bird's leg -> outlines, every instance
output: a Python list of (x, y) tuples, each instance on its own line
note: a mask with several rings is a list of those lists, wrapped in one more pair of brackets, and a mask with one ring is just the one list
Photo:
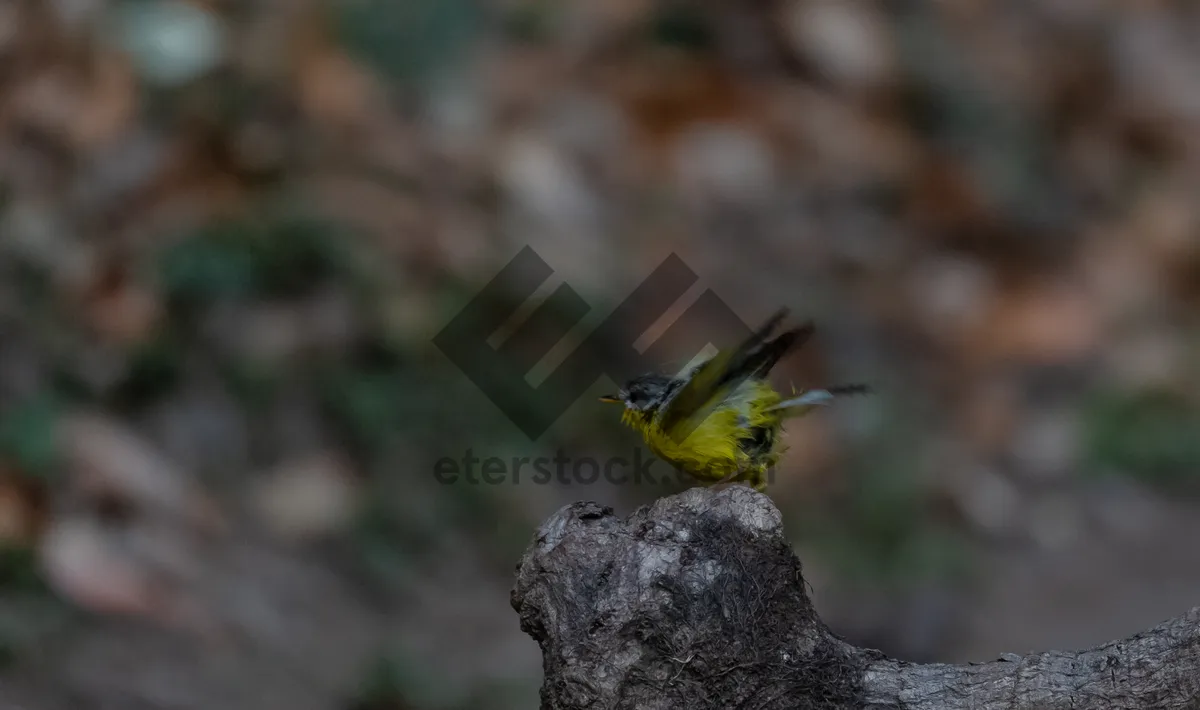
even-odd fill
[(768, 483), (764, 468), (760, 466), (756, 466), (747, 478), (747, 481), (754, 490), (761, 492), (765, 491)]

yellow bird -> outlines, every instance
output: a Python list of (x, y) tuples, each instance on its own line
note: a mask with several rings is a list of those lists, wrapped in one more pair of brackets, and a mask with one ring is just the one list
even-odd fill
[(767, 380), (769, 372), (787, 352), (802, 345), (814, 333), (811, 321), (771, 337), (788, 313), (782, 309), (736, 348), (724, 350), (675, 377), (654, 373), (642, 375), (627, 382), (615, 395), (602, 396), (601, 401), (625, 404), (622, 421), (641, 433), (650, 449), (664, 461), (706, 483), (741, 481), (760, 491), (766, 489), (768, 472), (786, 449), (780, 437), (785, 419), (802, 416), (818, 406), (829, 404), (838, 396), (869, 392), (867, 385), (855, 384), (809, 390), (785, 399)]

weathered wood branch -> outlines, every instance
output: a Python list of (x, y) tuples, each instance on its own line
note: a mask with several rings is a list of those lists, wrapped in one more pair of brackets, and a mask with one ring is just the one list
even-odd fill
[(807, 594), (799, 563), (782, 533), (781, 515), (768, 498), (740, 485), (718, 490), (699, 488), (656, 502), (623, 520), (595, 503), (577, 503), (563, 508), (542, 525), (520, 565), (511, 598), (524, 630), (538, 642), (544, 655), (543, 710), (621, 709), (654, 710), (841, 708), (911, 709), (972, 708), (988, 710), (1200, 708), (1200, 607), (1148, 631), (1083, 652), (1047, 652), (971, 665), (913, 664), (890, 659), (876, 651), (854, 647), (834, 635), (817, 616)]

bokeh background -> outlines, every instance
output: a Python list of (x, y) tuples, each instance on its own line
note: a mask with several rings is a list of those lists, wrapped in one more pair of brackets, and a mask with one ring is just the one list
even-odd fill
[(513, 710), (536, 705), (541, 656), (507, 604), (513, 568), (537, 524), (561, 505), (586, 497), (628, 512), (677, 486), (440, 485), (432, 474), (436, 459), (463, 455), (623, 455), (639, 441), (588, 396), (533, 443), (431, 344), (431, 339), (521, 247), (530, 246), (591, 305), (594, 324), (671, 252), (749, 323), (783, 305), (818, 322), (818, 337), (776, 372), (780, 387), (867, 379), (880, 391), (789, 424), (790, 450), (772, 487), (825, 619), (848, 638), (912, 660), (986, 660), (1002, 652), (1084, 646), (1136, 631), (1200, 602), (1198, 297), (1200, 289), (1200, 10), (1188, 2), (961, 1), (341, 0), (3, 0), (0, 15), (0, 703), (35, 710), (110, 708), (382, 710)]

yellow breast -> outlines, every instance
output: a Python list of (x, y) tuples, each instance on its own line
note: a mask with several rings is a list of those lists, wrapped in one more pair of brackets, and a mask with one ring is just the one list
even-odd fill
[(763, 469), (774, 464), (782, 450), (779, 436), (774, 437), (772, 450), (752, 459), (743, 448), (743, 443), (753, 437), (752, 430), (759, 427), (779, 428), (782, 423), (778, 413), (769, 411), (781, 398), (766, 381), (751, 381), (745, 383), (729, 396), (682, 441), (659, 428), (656, 417), (646, 417), (643, 413), (627, 410), (622, 418), (625, 423), (640, 431), (654, 453), (669, 463), (702, 480), (721, 480), (739, 473), (752, 473), (751, 469)]

